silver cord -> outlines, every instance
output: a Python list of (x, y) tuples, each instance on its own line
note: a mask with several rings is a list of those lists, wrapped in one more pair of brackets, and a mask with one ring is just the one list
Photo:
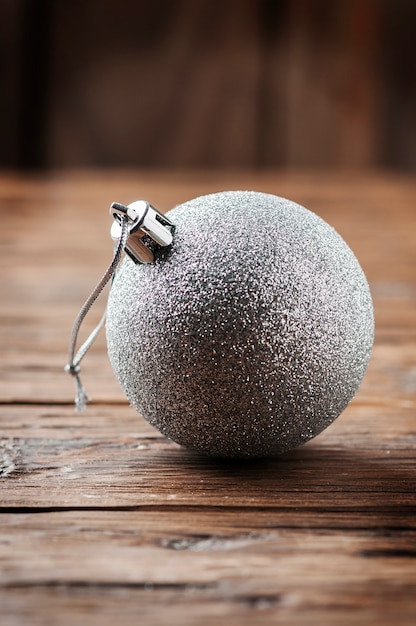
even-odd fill
[(83, 412), (89, 399), (80, 377), (80, 363), (94, 342), (100, 331), (104, 325), (106, 317), (105, 311), (100, 321), (75, 354), (76, 345), (80, 328), (86, 316), (94, 303), (100, 295), (107, 284), (114, 276), (122, 256), (129, 233), (128, 216), (121, 216), (119, 220), (121, 231), (119, 240), (115, 249), (112, 261), (101, 279), (95, 288), (85, 302), (78, 314), (74, 322), (70, 336), (68, 354), (68, 363), (65, 367), (65, 371), (72, 375), (75, 379), (76, 387), (75, 405), (77, 412)]

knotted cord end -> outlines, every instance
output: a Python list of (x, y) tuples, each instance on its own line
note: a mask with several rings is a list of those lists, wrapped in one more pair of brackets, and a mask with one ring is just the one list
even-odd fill
[(75, 409), (79, 413), (83, 413), (86, 409), (86, 405), (89, 401), (89, 397), (84, 386), (81, 381), (80, 374), (80, 366), (73, 363), (69, 363), (65, 366), (64, 370), (75, 378), (76, 384)]
[(73, 376), (75, 376), (80, 373), (80, 367), (74, 363), (68, 363), (64, 368), (64, 370), (65, 372), (70, 374)]

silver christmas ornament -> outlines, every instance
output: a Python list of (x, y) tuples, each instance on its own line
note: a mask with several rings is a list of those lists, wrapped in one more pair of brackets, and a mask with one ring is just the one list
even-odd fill
[[(276, 455), (303, 444), (326, 428), (345, 408), (358, 389), (370, 358), (374, 331), (373, 308), (368, 283), (356, 258), (342, 238), (322, 219), (294, 202), (265, 193), (233, 191), (199, 197), (174, 208), (164, 218), (147, 203), (130, 204), (131, 229), (126, 248), (128, 254), (116, 276), (109, 297), (107, 320), (108, 352), (114, 371), (129, 401), (148, 422), (177, 443), (207, 454), (224, 457), (258, 457)], [(114, 218), (126, 211), (126, 207), (113, 205)], [(117, 239), (120, 226), (116, 220), (112, 236)]]

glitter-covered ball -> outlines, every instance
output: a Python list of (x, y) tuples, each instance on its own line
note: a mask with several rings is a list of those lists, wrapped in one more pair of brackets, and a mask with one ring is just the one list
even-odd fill
[(167, 436), (182, 445), (210, 455), (225, 457), (256, 457), (276, 455), (301, 445), (322, 431), (343, 411), (358, 389), (369, 360), (373, 342), (374, 324), (372, 300), (365, 276), (354, 254), (334, 229), (312, 212), (289, 200), (258, 192), (230, 191), (196, 198), (173, 209), (167, 215), (176, 226), (171, 251), (162, 259), (146, 265), (136, 264), (127, 256), (114, 281), (109, 298), (107, 328), (109, 356), (116, 375), (129, 401), (146, 420)]

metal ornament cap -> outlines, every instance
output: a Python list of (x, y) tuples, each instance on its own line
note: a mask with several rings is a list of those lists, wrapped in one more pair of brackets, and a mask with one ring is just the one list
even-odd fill
[(172, 243), (174, 226), (165, 216), (144, 200), (140, 200), (132, 203), (127, 206), (117, 203), (111, 203), (110, 212), (114, 219), (110, 232), (112, 238), (115, 243), (120, 241), (122, 226), (121, 228), (120, 215), (129, 219), (128, 226), (129, 230), (128, 237), (126, 242), (125, 251), (135, 263), (153, 263), (156, 259), (159, 251), (169, 247)]
[(357, 391), (369, 362), (374, 336), (373, 306), (367, 280), (354, 254), (335, 230), (315, 214), (289, 200), (268, 194), (250, 191), (230, 191), (199, 197), (175, 208), (166, 215), (175, 225), (173, 243), (167, 256), (153, 263), (137, 265), (127, 256), (114, 281), (109, 298), (107, 324), (108, 352), (114, 371), (130, 402), (144, 418), (164, 434), (180, 444), (209, 455), (224, 457), (259, 457), (277, 455), (305, 443), (328, 426), (340, 415)]

